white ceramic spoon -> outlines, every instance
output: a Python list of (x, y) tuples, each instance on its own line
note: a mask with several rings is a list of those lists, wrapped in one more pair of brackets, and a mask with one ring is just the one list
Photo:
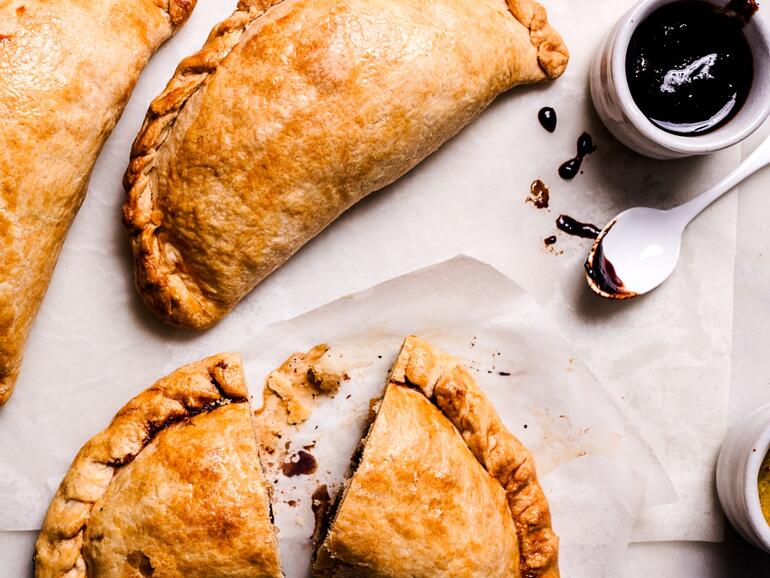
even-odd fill
[(585, 265), (587, 281), (592, 290), (603, 297), (614, 299), (627, 299), (649, 292), (664, 282), (674, 271), (679, 258), (683, 232), (690, 222), (715, 201), (749, 176), (770, 163), (770, 136), (736, 169), (703, 194), (675, 208), (666, 211), (642, 207), (631, 208), (619, 214), (603, 229), (593, 246)]

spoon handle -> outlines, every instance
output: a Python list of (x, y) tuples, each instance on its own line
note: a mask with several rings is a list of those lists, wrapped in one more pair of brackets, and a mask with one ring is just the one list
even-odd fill
[(732, 172), (704, 193), (669, 211), (674, 216), (681, 219), (683, 226), (687, 225), (705, 209), (722, 196), (754, 173), (770, 164), (770, 135), (755, 149), (755, 151), (748, 157)]

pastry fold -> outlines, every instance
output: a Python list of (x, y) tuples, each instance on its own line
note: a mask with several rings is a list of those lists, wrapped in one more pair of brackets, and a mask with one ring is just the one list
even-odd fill
[(240, 358), (235, 355), (221, 354), (184, 367), (162, 379), (127, 404), (104, 431), (92, 438), (79, 452), (52, 501), (35, 547), (35, 578), (131, 578), (137, 576), (161, 576), (169, 578), (281, 578), (276, 535), (270, 519), (269, 491), (260, 464)]
[(496, 96), (516, 85), (540, 82), (561, 75), (567, 65), (568, 53), (561, 38), (549, 24), (543, 6), (532, 0), (284, 0), (278, 2), (241, 1), (235, 13), (215, 28), (203, 49), (181, 63), (165, 91), (153, 102), (134, 145), (125, 180), (128, 197), (123, 212), (134, 255), (136, 284), (145, 302), (161, 319), (180, 327), (205, 328), (222, 318), (254, 287), (354, 203), (399, 178), (433, 152), (485, 109)]
[(387, 388), (367, 437), (363, 440), (355, 470), (317, 547), (313, 569), (315, 577), (473, 577), (558, 578), (558, 537), (553, 533), (548, 503), (537, 478), (531, 454), (504, 426), (495, 410), (467, 370), (457, 360), (412, 335), (405, 342), (393, 368)]
[(6, 0), (0, 3), (0, 204), (0, 405), (6, 402), (13, 389), (30, 326), (44, 296), (67, 231), (82, 202), (97, 155), (121, 113), (140, 72), (152, 53), (186, 20), (196, 0)]

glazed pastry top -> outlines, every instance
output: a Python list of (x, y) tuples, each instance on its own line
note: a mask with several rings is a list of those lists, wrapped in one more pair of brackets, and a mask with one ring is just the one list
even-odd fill
[(256, 3), (241, 6), (231, 18), (216, 27), (203, 50), (183, 62), (165, 92), (153, 104), (132, 152), (134, 157), (125, 179), (129, 191), (125, 211), (136, 262), (137, 286), (148, 304), (163, 320), (179, 326), (201, 328), (216, 322), (259, 282), (356, 201), (403, 175), (467, 124), (500, 93), (518, 84), (538, 82), (562, 73), (568, 56), (560, 37), (547, 22), (543, 8), (533, 1), (473, 0), (283, 0), (265, 11)]
[(172, 578), (281, 577), (276, 538), (271, 522), (268, 489), (260, 466), (256, 439), (251, 421), (240, 358), (224, 353), (181, 368), (130, 401), (104, 431), (94, 437), (81, 449), (53, 499), (35, 547), (35, 578), (113, 578), (160, 575)]
[(151, 54), (184, 22), (195, 4), (195, 0), (61, 0), (54, 2), (42, 0), (6, 0), (0, 3), (0, 192), (0, 406), (10, 397), (21, 363), (23, 348), (30, 326), (45, 293), (65, 235), (83, 199), (91, 171), (104, 141), (117, 121), (140, 72)]
[(548, 502), (538, 481), (532, 456), (519, 440), (508, 431), (469, 371), (457, 360), (415, 336), (407, 337), (391, 372), (385, 395), (368, 437), (364, 440), (362, 456), (315, 558), (314, 569), (315, 576), (418, 576), (422, 577), (457, 576), (545, 578), (558, 578), (558, 536), (553, 532)]

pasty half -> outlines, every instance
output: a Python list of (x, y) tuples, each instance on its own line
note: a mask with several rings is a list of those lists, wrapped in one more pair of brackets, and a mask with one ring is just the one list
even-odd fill
[(90, 440), (78, 454), (51, 503), (35, 548), (35, 578), (128, 578), (156, 576), (166, 578), (276, 578), (281, 576), (275, 532), (272, 526), (267, 486), (262, 472), (239, 357), (232, 355), (218, 355), (179, 369), (132, 400), (117, 415), (108, 428)]
[(0, 0), (0, 405), (8, 401), (20, 368), (24, 344), (32, 322), (45, 293), (66, 234), (84, 196), (98, 152), (117, 121), (140, 72), (152, 53), (186, 20), (196, 0)]
[(531, 455), (501, 422), (494, 409), (462, 364), (418, 338), (408, 337), (391, 373), (391, 378), (368, 436), (363, 441), (359, 461), (317, 550), (313, 569), (315, 576), (362, 577), (515, 577), (519, 578), (558, 577), (558, 538), (553, 534), (548, 503), (537, 480)]
[(165, 321), (182, 327), (203, 328), (216, 322), (262, 280), (354, 203), (402, 176), (476, 117), (496, 96), (514, 86), (558, 77), (565, 69), (569, 56), (561, 38), (548, 23), (544, 7), (532, 0), (288, 0), (277, 2), (242, 0), (234, 14), (215, 28), (202, 51), (183, 61), (165, 91), (152, 105), (134, 147), (125, 180), (128, 193), (124, 213), (134, 255), (137, 288), (150, 308)]

